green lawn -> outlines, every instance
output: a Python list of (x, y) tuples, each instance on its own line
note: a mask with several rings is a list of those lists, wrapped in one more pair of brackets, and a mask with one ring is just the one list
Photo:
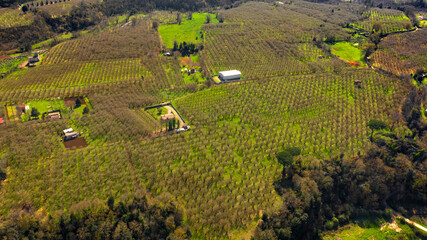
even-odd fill
[[(173, 44), (175, 40), (178, 42), (185, 42), (183, 41), (197, 43), (201, 40), (201, 36), (200, 32), (201, 30), (201, 26), (206, 23), (206, 17), (209, 13), (193, 13), (193, 19), (189, 20), (183, 17), (181, 25), (176, 24), (164, 25), (159, 26), (159, 32), (162, 38), (164, 44), (169, 48), (173, 48)], [(215, 15), (210, 13), (211, 17), (211, 23), (219, 23)]]
[(0, 63), (0, 74), (9, 72), (11, 70), (15, 68), (20, 64), (27, 60), (29, 58), (26, 56), (20, 56), (18, 57), (17, 57), (5, 60), (1, 62)]
[(349, 42), (338, 42), (332, 45), (331, 46), (331, 52), (338, 57), (343, 60), (349, 62), (355, 62), (361, 65), (361, 66), (365, 66), (366, 65), (363, 61), (363, 57), (362, 50), (351, 43)]
[(381, 224), (386, 222), (381, 219), (381, 221), (375, 221), (377, 222), (370, 221), (366, 221), (358, 224), (352, 223), (343, 227), (337, 231), (329, 234), (323, 237), (324, 240), (334, 240), (340, 238), (344, 240), (369, 239), (381, 240), (392, 239), (416, 239), (415, 235), (411, 227), (406, 224), (403, 221), (396, 219), (397, 226), (402, 230), (398, 232), (394, 229), (388, 227), (388, 225), (381, 230)]
[[(49, 46), (52, 43), (53, 39), (51, 38), (46, 40), (33, 45), (32, 44), (32, 49), (36, 49)], [(58, 41), (62, 41), (68, 39), (70, 39), (72, 37), (72, 33), (67, 33), (69, 34), (64, 34), (58, 37), (57, 39)]]
[(192, 62), (195, 63), (199, 63), (200, 61), (200, 56), (192, 54), (191, 57)]
[[(166, 108), (162, 107), (158, 108), (149, 109), (146, 111), (156, 119), (160, 119), (162, 114), (163, 115), (164, 115), (168, 113), (168, 110)], [(159, 110), (157, 109), (161, 109), (161, 113), (159, 115)]]
[(40, 115), (41, 114), (48, 111), (64, 109), (64, 103), (62, 99), (61, 100), (57, 99), (52, 99), (54, 100), (43, 100), (27, 102), (25, 105), (29, 105), (30, 107), (30, 109), (35, 108), (39, 111)]

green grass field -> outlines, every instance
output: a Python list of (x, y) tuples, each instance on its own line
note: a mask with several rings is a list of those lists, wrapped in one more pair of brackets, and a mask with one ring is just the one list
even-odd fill
[[(372, 239), (378, 240), (397, 239), (417, 239), (411, 227), (406, 224), (400, 220), (396, 220), (397, 226), (393, 224), (388, 223), (381, 219), (376, 221), (366, 221), (361, 224), (352, 223), (343, 227), (337, 231), (329, 234), (323, 237), (323, 240), (334, 240), (338, 238), (345, 240)], [(382, 228), (383, 223), (384, 227)]]
[(331, 46), (331, 52), (338, 57), (343, 60), (349, 62), (353, 62), (357, 63), (362, 66), (366, 66), (366, 65), (363, 61), (363, 57), (362, 50), (351, 43), (349, 42), (338, 42), (332, 45)]
[[(161, 115), (167, 114), (168, 112), (168, 110), (166, 108), (162, 107), (158, 108), (155, 108), (146, 110), (148, 113), (156, 119), (160, 119)], [(161, 109), (160, 113), (159, 115), (159, 110), (157, 109)]]
[(27, 105), (30, 107), (30, 112), (32, 108), (36, 108), (40, 113), (41, 114), (48, 111), (64, 109), (64, 101), (59, 99), (54, 99), (50, 100), (45, 100), (31, 101), (24, 104)]
[(5, 60), (1, 62), (0, 63), (0, 74), (8, 73), (10, 71), (15, 68), (20, 64), (29, 59), (28, 58), (27, 56), (18, 56), (20, 57), (16, 57)]
[[(179, 26), (178, 24), (162, 25), (159, 28), (159, 32), (162, 38), (164, 45), (169, 48), (172, 48), (175, 40), (178, 42), (185, 42), (183, 41), (197, 43), (201, 41), (201, 36), (200, 32), (201, 30), (201, 26), (206, 23), (206, 17), (209, 13), (193, 13), (193, 19), (189, 20), (184, 17), (181, 24)], [(211, 16), (211, 23), (219, 23), (214, 14), (210, 14)]]
[[(36, 49), (44, 47), (48, 47), (53, 41), (53, 39), (51, 38), (33, 45), (32, 44), (32, 49)], [(66, 33), (68, 34), (63, 34), (58, 37), (57, 38), (58, 41), (62, 41), (68, 39), (69, 39), (73, 36), (72, 33)]]

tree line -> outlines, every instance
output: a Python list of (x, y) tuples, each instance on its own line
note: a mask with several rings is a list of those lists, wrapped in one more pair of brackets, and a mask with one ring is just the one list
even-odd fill
[[(0, 36), (2, 40), (0, 49), (9, 49), (18, 47), (24, 51), (29, 51), (30, 45), (46, 39), (57, 33), (78, 31), (97, 24), (107, 17), (119, 14), (127, 14), (132, 15), (138, 12), (149, 12), (155, 10), (199, 11), (199, 10), (215, 6), (227, 6), (228, 9), (234, 3), (238, 5), (239, 1), (233, 0), (217, 1), (219, 0), (210, 0), (206, 1), (200, 0), (163, 0), (159, 1), (155, 0), (105, 0), (107, 1), (90, 3), (81, 2), (77, 5), (73, 7), (69, 14), (60, 16), (53, 17), (46, 10), (37, 8), (31, 8), (35, 16), (35, 20), (31, 25), (22, 27), (16, 27), (0, 30)], [(10, 6), (26, 2), (19, 0), (2, 1), (2, 7)], [(28, 3), (22, 10), (25, 12), (29, 9)]]
[(118, 239), (186, 239), (192, 236), (188, 227), (183, 224), (183, 215), (171, 201), (160, 202), (155, 199), (148, 199), (145, 195), (141, 197), (135, 197), (131, 202), (127, 203), (120, 202), (116, 203), (112, 197), (105, 202), (98, 200), (81, 202), (72, 206), (69, 211), (58, 215), (48, 215), (47, 213), (38, 211), (34, 206), (27, 202), (22, 203), (17, 209), (13, 209), (6, 218), (0, 219), (2, 223), (0, 226), (0, 238), (5, 239)]

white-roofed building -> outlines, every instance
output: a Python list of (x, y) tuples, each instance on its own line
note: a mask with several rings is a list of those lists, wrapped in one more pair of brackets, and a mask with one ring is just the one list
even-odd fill
[(232, 70), (228, 71), (225, 71), (219, 72), (219, 78), (224, 81), (235, 80), (237, 80), (241, 78), (241, 72), (237, 70)]

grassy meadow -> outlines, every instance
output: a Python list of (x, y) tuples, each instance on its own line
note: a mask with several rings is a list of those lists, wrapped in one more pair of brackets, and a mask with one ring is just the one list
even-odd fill
[(347, 62), (353, 63), (357, 63), (357, 64), (362, 66), (366, 66), (366, 65), (363, 61), (364, 56), (363, 55), (362, 50), (356, 46), (354, 46), (354, 43), (346, 42), (338, 42), (332, 45), (331, 46), (331, 53), (335, 55), (341, 59)]
[(377, 239), (382, 240), (399, 238), (397, 239), (417, 239), (412, 228), (409, 226), (401, 219), (397, 219), (391, 223), (386, 221), (382, 219), (367, 219), (369, 220), (359, 221), (356, 223), (352, 223), (340, 228), (336, 232), (328, 234), (322, 238), (325, 240), (333, 240), (339, 238), (344, 240), (369, 239)]
[(173, 48), (174, 41), (181, 42), (189, 42), (198, 43), (202, 41), (201, 29), (202, 25), (206, 24), (206, 18), (208, 14), (212, 17), (210, 23), (218, 23), (215, 14), (203, 13), (193, 13), (191, 21), (187, 17), (183, 16), (182, 23), (180, 24), (174, 24), (160, 25), (159, 30), (163, 43), (167, 48)]

